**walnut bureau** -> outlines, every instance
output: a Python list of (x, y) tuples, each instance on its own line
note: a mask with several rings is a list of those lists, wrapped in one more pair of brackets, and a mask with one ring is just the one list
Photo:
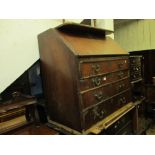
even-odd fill
[(38, 35), (39, 48), (41, 63), (41, 69), (44, 89), (45, 97), (47, 102), (48, 120), (51, 124), (54, 122), (59, 125), (68, 129), (72, 129), (81, 133), (85, 131), (117, 110), (131, 101), (131, 93), (129, 71), (129, 57), (127, 52), (120, 47), (113, 39), (106, 37), (106, 31), (102, 29), (92, 27), (78, 24), (67, 24), (67, 23), (52, 29), (50, 29)]

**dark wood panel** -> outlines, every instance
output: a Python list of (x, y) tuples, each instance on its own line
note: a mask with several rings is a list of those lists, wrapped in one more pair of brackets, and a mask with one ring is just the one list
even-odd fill
[(73, 54), (70, 50), (63, 42), (58, 35), (56, 31), (52, 30), (49, 30), (42, 34), (44, 35), (38, 35), (39, 43), (40, 55), (41, 63), (41, 67), (43, 82), (44, 90), (46, 98), (49, 118), (50, 119), (57, 122), (61, 123), (67, 126), (69, 126), (77, 130), (81, 130), (80, 112), (80, 108), (78, 102), (77, 86), (76, 59)]

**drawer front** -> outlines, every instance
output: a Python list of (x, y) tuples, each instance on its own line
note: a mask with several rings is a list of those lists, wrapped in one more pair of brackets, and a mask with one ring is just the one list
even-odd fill
[(133, 113), (130, 112), (128, 113), (122, 117), (117, 121), (113, 124), (107, 129), (103, 132), (105, 133), (103, 134), (114, 135), (120, 131), (118, 130), (120, 130), (132, 121), (132, 115), (131, 114)]
[(109, 98), (129, 88), (130, 86), (129, 78), (127, 78), (125, 79), (115, 83), (109, 84), (105, 86), (98, 88), (97, 89), (88, 91), (81, 94), (82, 102), (84, 108), (86, 108), (93, 105), (108, 99)]
[(123, 106), (131, 101), (131, 96), (130, 91), (126, 91), (126, 92), (113, 98), (101, 103), (101, 104), (98, 105), (89, 109), (84, 112), (83, 113), (83, 117), (85, 124), (85, 129), (87, 129), (91, 127), (91, 126), (95, 124), (99, 121), (103, 119), (117, 110)]
[(125, 92), (119, 95), (118, 95), (115, 97), (111, 99), (111, 103), (110, 108), (111, 106), (111, 111), (113, 112), (117, 110), (125, 105), (131, 101), (131, 91), (129, 90)]
[(131, 66), (130, 69), (130, 73), (131, 81), (137, 80), (142, 78), (142, 75), (141, 66)]
[(132, 122), (128, 122), (128, 124), (123, 128), (114, 134), (119, 135), (132, 135), (133, 133), (133, 131)]
[(134, 72), (136, 73), (131, 73), (130, 76), (131, 81), (136, 81), (134, 80), (142, 79), (141, 72)]
[(107, 117), (110, 113), (110, 104), (111, 100), (106, 100), (108, 101), (104, 102), (101, 104), (93, 108), (88, 110), (83, 113), (84, 124), (84, 128), (87, 129), (91, 127), (91, 126), (95, 124), (99, 121)]
[(116, 59), (100, 61), (92, 62), (82, 62), (78, 65), (80, 65), (79, 69), (80, 71), (80, 78), (86, 78), (101, 74), (113, 72), (117, 71), (122, 70), (128, 69), (129, 65), (129, 63), (128, 58), (124, 59)]
[(129, 71), (127, 70), (122, 70), (124, 71), (119, 71), (111, 73), (106, 74), (104, 75), (96, 76), (91, 78), (83, 79), (80, 80), (80, 91), (88, 90), (89, 89), (100, 86), (106, 84), (116, 81), (117, 81), (126, 77), (129, 77)]

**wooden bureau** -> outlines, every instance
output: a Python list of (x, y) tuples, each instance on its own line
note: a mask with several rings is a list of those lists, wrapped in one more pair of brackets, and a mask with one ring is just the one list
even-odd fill
[(105, 30), (77, 24), (65, 24), (53, 29), (50, 29), (38, 35), (39, 48), (41, 63), (41, 69), (44, 88), (45, 96), (47, 103), (48, 119), (49, 123), (61, 124), (62, 126), (82, 133), (84, 131), (91, 127), (131, 101), (131, 94), (129, 70), (129, 60), (128, 53), (118, 46), (115, 41), (105, 36), (106, 31)]

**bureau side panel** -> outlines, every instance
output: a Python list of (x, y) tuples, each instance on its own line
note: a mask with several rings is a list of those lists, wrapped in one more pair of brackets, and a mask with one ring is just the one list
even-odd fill
[(73, 129), (80, 131), (81, 129), (80, 116), (78, 100), (77, 89), (77, 77), (76, 68), (75, 70), (76, 64), (75, 57), (68, 47), (65, 45), (63, 41), (59, 35), (55, 30), (51, 29), (43, 33), (38, 36), (40, 55), (41, 63), (41, 67), (43, 80), (44, 90), (47, 102), (47, 109), (49, 117), (52, 120), (67, 126)]

